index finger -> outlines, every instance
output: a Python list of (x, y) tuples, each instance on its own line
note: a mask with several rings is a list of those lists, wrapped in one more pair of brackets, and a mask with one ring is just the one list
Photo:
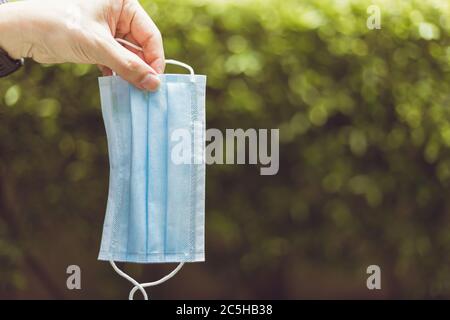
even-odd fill
[(162, 37), (160, 32), (156, 25), (140, 4), (136, 0), (136, 7), (130, 28), (131, 34), (138, 44), (143, 48), (144, 58), (147, 63), (158, 73), (163, 73), (165, 68), (165, 61), (163, 43)]

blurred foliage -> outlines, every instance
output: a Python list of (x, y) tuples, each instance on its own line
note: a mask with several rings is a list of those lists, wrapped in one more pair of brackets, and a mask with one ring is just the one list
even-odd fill
[[(141, 1), (161, 30), (165, 41), (166, 56), (189, 63), (200, 73), (208, 75), (207, 110), (208, 126), (216, 128), (280, 128), (280, 170), (277, 176), (260, 176), (257, 166), (209, 165), (207, 172), (207, 263), (188, 265), (175, 279), (149, 292), (152, 298), (420, 298), (450, 298), (450, 201), (448, 195), (450, 184), (450, 6), (446, 0), (412, 1), (293, 1), (241, 1)], [(0, 83), (0, 298), (126, 298), (130, 285), (113, 273), (108, 263), (96, 261), (106, 204), (108, 177), (108, 160), (105, 135), (100, 109), (96, 67), (84, 65), (41, 66), (28, 61), (24, 69)], [(161, 265), (127, 265), (125, 269), (143, 281), (155, 279), (173, 267)], [(382, 291), (376, 294), (365, 289), (366, 267), (377, 263), (382, 269)], [(82, 267), (82, 291), (66, 291), (66, 269), (71, 263)], [(380, 31), (366, 28), (367, 6), (378, 3), (382, 16)], [(174, 67), (167, 67), (169, 72), (184, 72)]]

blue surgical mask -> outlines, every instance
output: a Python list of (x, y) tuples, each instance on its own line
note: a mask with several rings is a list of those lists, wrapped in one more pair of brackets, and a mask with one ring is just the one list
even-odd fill
[[(147, 299), (144, 287), (161, 283), (175, 274), (185, 262), (195, 262), (204, 261), (204, 222), (205, 170), (204, 157), (205, 125), (205, 106), (206, 76), (194, 74), (191, 67), (173, 60), (165, 61), (187, 67), (192, 74), (168, 74), (160, 75), (161, 84), (157, 92), (148, 92), (140, 90), (117, 76), (99, 78), (102, 112), (107, 135), (110, 166), (109, 192), (101, 245), (99, 259), (109, 261), (117, 272), (135, 285), (130, 295), (131, 300), (136, 290), (140, 290)], [(180, 263), (174, 271), (166, 277), (156, 282), (140, 284), (117, 268), (113, 261), (141, 263), (163, 263), (176, 262)], [(174, 151), (179, 149), (189, 153), (188, 158), (193, 161), (178, 162)], [(181, 140), (179, 132), (189, 133), (190, 139)]]

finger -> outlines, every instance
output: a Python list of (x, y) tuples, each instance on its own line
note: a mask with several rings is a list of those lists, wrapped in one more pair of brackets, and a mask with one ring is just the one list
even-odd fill
[(160, 31), (150, 17), (139, 3), (135, 2), (134, 8), (135, 12), (130, 26), (131, 34), (136, 41), (143, 49), (144, 56), (145, 60), (153, 69), (159, 73), (163, 73), (165, 68), (165, 61), (162, 37)]
[(111, 76), (112, 74), (112, 70), (109, 68), (103, 65), (97, 65), (98, 68), (101, 72), (103, 76)]
[[(126, 48), (130, 50), (136, 54), (143, 60), (145, 61), (145, 59), (144, 54), (142, 50), (138, 50), (132, 47), (125, 45), (127, 44), (121, 44), (126, 46)], [(123, 37), (123, 39), (136, 45), (140, 47), (139, 43), (138, 43), (132, 35), (133, 34), (129, 33)]]
[(159, 85), (159, 80), (156, 71), (135, 54), (126, 48), (124, 47), (111, 37), (111, 38), (102, 43), (99, 55), (100, 61), (106, 66), (113, 70), (124, 79), (133, 84), (138, 88), (153, 91), (157, 89)]

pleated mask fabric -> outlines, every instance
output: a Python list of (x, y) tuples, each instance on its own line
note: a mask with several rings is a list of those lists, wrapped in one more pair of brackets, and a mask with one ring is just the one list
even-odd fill
[[(118, 76), (103, 77), (99, 78), (102, 113), (107, 136), (110, 167), (109, 191), (100, 251), (99, 260), (141, 263), (183, 262), (196, 262), (205, 260), (204, 238), (205, 226), (204, 218), (205, 186), (205, 109), (206, 75), (165, 74), (160, 76), (161, 83), (157, 92), (148, 92), (138, 89)], [(173, 160), (173, 150), (181, 147), (188, 153), (191, 161), (180, 163)], [(190, 139), (180, 140), (179, 131), (189, 133)]]

